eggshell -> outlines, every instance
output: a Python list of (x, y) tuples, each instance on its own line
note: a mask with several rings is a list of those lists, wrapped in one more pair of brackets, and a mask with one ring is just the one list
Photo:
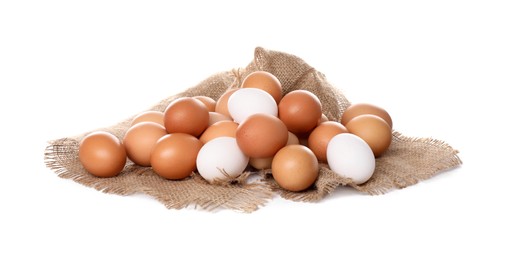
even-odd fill
[(220, 137), (226, 136), (231, 137), (236, 137), (236, 133), (238, 126), (238, 124), (234, 122), (230, 121), (220, 121), (208, 127), (203, 133), (200, 137), (199, 140), (204, 143), (206, 143), (215, 138)]
[(254, 88), (243, 88), (233, 93), (230, 97), (228, 101), (228, 106), (229, 112), (231, 116), (235, 122), (240, 123), (244, 121), (248, 117), (255, 114), (266, 114), (271, 115), (276, 117), (278, 114), (278, 108), (276, 102), (271, 95), (264, 91), (260, 89)]
[(147, 111), (142, 113), (141, 113), (134, 118), (131, 123), (131, 127), (132, 126), (138, 123), (145, 122), (152, 122), (157, 123), (163, 126), (164, 126), (164, 115), (162, 112), (156, 111)]
[(377, 116), (369, 114), (364, 114), (355, 117), (348, 122), (346, 126), (350, 133), (357, 135), (361, 138), (369, 145), (376, 157), (380, 156), (383, 153), (388, 149), (391, 143), (392, 139), (392, 131), (390, 126), (381, 118)]
[(319, 170), (317, 158), (309, 148), (301, 145), (289, 145), (279, 150), (272, 160), (272, 175), (276, 182), (284, 189), (295, 192), (304, 190), (311, 186), (317, 179)]
[(323, 162), (327, 162), (326, 151), (327, 153), (327, 146), (329, 142), (335, 135), (343, 133), (347, 133), (349, 131), (343, 125), (337, 122), (333, 121), (328, 121), (320, 124), (312, 131), (308, 138), (308, 146), (314, 153), (319, 161)]
[(351, 178), (355, 184), (362, 184), (369, 180), (373, 174), (375, 169), (375, 158), (373, 152), (365, 141), (356, 135), (348, 133), (342, 133), (333, 137), (328, 144), (327, 151), (327, 158), (328, 164), (331, 170), (342, 177)]
[(195, 96), (192, 98), (194, 98), (202, 102), (207, 108), (209, 112), (214, 112), (215, 110), (216, 105), (216, 101), (210, 97), (204, 96)]
[[(250, 165), (256, 169), (261, 170), (267, 169), (271, 169), (272, 164), (273, 156), (269, 157), (261, 158), (250, 158), (249, 163)], [(299, 140), (296, 135), (290, 132), (288, 132), (288, 138), (286, 146), (288, 145), (299, 144)]]
[(215, 112), (225, 115), (232, 118), (229, 112), (228, 105), (228, 101), (231, 95), (238, 90), (240, 90), (237, 88), (233, 88), (235, 89), (230, 89), (225, 92), (225, 93), (221, 95), (219, 99), (217, 100), (215, 108)]
[(233, 121), (231, 120), (233, 119), (228, 116), (221, 114), (217, 112), (209, 112), (209, 121), (208, 125), (210, 126), (218, 122), (223, 121)]
[(285, 124), (287, 126), (288, 130), (296, 134), (305, 133), (311, 131), (318, 123), (322, 116), (322, 107), (321, 103), (316, 95), (306, 90), (296, 90), (290, 92), (283, 97), (278, 106), (279, 110), (279, 117)]
[(128, 158), (138, 165), (145, 166), (150, 166), (150, 158), (152, 149), (160, 138), (167, 134), (165, 128), (159, 124), (151, 122), (142, 122), (135, 125), (128, 129), (124, 136), (123, 141), (127, 154)]
[(257, 88), (265, 91), (271, 95), (277, 104), (279, 103), (282, 98), (282, 87), (280, 81), (272, 74), (268, 72), (264, 71), (255, 71), (246, 76), (242, 83), (241, 88)]
[(378, 116), (385, 120), (386, 123), (392, 128), (393, 124), (391, 116), (390, 116), (386, 110), (380, 107), (371, 104), (363, 103), (356, 103), (358, 104), (353, 104), (346, 109), (342, 115), (341, 120), (342, 125), (347, 125), (350, 120), (357, 116), (365, 114), (370, 114)]
[(249, 158), (241, 150), (237, 144), (236, 139), (232, 137), (219, 137), (210, 141), (203, 146), (199, 152), (197, 158), (197, 168), (200, 175), (209, 182), (213, 182), (215, 180), (224, 180), (229, 177), (233, 178), (238, 176), (244, 171), (248, 164)]
[(249, 157), (260, 158), (274, 156), (277, 151), (286, 145), (288, 138), (288, 130), (281, 120), (274, 116), (265, 114), (255, 114), (250, 116), (240, 124), (236, 132), (236, 138), (239, 146), (243, 152)]
[(123, 169), (126, 163), (127, 158), (125, 149), (123, 144), (117, 137), (110, 133), (102, 131), (97, 131), (87, 135), (80, 141), (78, 157), (82, 165), (88, 172), (97, 177), (113, 177), (119, 174)]
[(164, 113), (164, 123), (167, 133), (186, 133), (197, 137), (208, 127), (209, 119), (209, 111), (203, 103), (193, 98), (187, 97), (182, 97), (171, 102), (167, 107)]
[(166, 135), (157, 141), (157, 142), (153, 148), (150, 161), (154, 172), (164, 178), (172, 180), (177, 180), (185, 178), (191, 175), (196, 168), (196, 158), (203, 144), (195, 137), (189, 134), (181, 133), (174, 133)]

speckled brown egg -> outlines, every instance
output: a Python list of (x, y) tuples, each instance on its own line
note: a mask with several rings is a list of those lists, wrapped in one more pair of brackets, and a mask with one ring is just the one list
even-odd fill
[(264, 71), (255, 71), (246, 76), (242, 83), (241, 88), (257, 88), (265, 91), (271, 95), (276, 102), (278, 104), (282, 98), (282, 87), (280, 81), (272, 74), (268, 72)]
[(167, 134), (159, 140), (155, 145), (152, 151), (150, 161), (154, 172), (164, 178), (172, 180), (177, 180), (185, 178), (191, 175), (196, 169), (196, 160), (199, 151), (203, 145), (196, 137), (189, 134), (181, 133)]
[(290, 131), (296, 134), (306, 133), (312, 130), (318, 123), (322, 116), (322, 106), (320, 101), (316, 95), (306, 90), (296, 90), (290, 92), (283, 97), (278, 106), (279, 118), (284, 122), (288, 129)]
[(123, 169), (126, 163), (127, 158), (125, 148), (121, 141), (117, 137), (110, 133), (102, 131), (96, 131), (85, 136), (81, 141), (79, 145), (79, 159), (85, 169), (94, 176), (101, 177), (113, 177), (119, 174)]
[(164, 113), (164, 123), (167, 133), (186, 133), (197, 137), (208, 127), (209, 119), (209, 112), (205, 105), (202, 102), (190, 97), (182, 97), (171, 102), (167, 107)]
[(128, 158), (138, 165), (145, 166), (150, 166), (150, 158), (151, 152), (154, 146), (158, 140), (162, 137), (167, 134), (165, 128), (159, 124), (151, 122), (142, 122), (133, 126), (127, 130), (123, 139)]
[(347, 133), (349, 131), (343, 125), (337, 122), (333, 121), (328, 121), (320, 124), (312, 131), (308, 138), (308, 146), (316, 156), (319, 161), (323, 162), (327, 162), (327, 155), (326, 157), (327, 150), (327, 146), (329, 142), (335, 135), (343, 133)]
[(383, 153), (388, 149), (391, 143), (392, 139), (392, 131), (390, 125), (381, 118), (375, 115), (367, 114), (363, 114), (355, 117), (348, 122), (346, 126), (347, 130), (351, 133), (358, 136), (362, 139), (369, 145), (373, 152), (376, 158)]

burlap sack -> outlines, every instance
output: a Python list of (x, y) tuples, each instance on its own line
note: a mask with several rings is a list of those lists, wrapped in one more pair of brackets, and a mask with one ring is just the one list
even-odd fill
[[(78, 159), (78, 146), (80, 141), (88, 132), (81, 135), (50, 141), (45, 152), (45, 164), (61, 177), (66, 178), (107, 193), (126, 195), (137, 193), (145, 193), (160, 201), (168, 208), (180, 209), (191, 205), (208, 210), (219, 208), (235, 209), (244, 212), (252, 212), (270, 200), (278, 192), (283, 198), (300, 201), (319, 201), (340, 185), (349, 185), (361, 192), (372, 194), (380, 194), (396, 188), (403, 188), (429, 178), (442, 171), (460, 165), (461, 161), (457, 155), (458, 152), (444, 142), (428, 138), (409, 138), (393, 130), (393, 141), (388, 151), (376, 160), (376, 169), (372, 178), (363, 185), (354, 185), (347, 179), (337, 176), (325, 165), (321, 164), (319, 177), (314, 186), (303, 192), (290, 192), (280, 189), (274, 181), (268, 171), (257, 173), (248, 172), (236, 179), (228, 182), (214, 185), (208, 183), (195, 172), (191, 177), (178, 181), (172, 181), (161, 178), (148, 167), (140, 167), (129, 161), (120, 175), (112, 178), (97, 178), (85, 171)], [(296, 56), (285, 53), (256, 48), (253, 61), (244, 69), (237, 69), (216, 74), (183, 92), (163, 100), (149, 110), (163, 111), (170, 102), (178, 97), (204, 95), (216, 99), (229, 88), (239, 86), (243, 78), (251, 72), (258, 70), (268, 71), (275, 75), (282, 83), (284, 94), (297, 89), (306, 89), (317, 95), (322, 102), (325, 115), (332, 120), (339, 120), (342, 113), (350, 104), (343, 94), (331, 85), (322, 74)], [(129, 126), (132, 118), (102, 129), (122, 138)]]

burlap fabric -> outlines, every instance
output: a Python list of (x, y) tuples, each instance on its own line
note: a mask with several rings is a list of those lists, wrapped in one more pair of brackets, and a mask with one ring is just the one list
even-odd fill
[[(303, 192), (291, 192), (280, 189), (274, 181), (268, 171), (260, 172), (247, 172), (235, 180), (218, 184), (209, 184), (195, 172), (191, 177), (178, 181), (172, 181), (161, 178), (148, 167), (140, 167), (129, 161), (120, 175), (112, 178), (97, 178), (85, 171), (78, 159), (78, 146), (80, 141), (89, 131), (81, 135), (50, 141), (45, 152), (45, 164), (62, 178), (69, 179), (107, 193), (126, 195), (137, 193), (145, 193), (155, 198), (169, 208), (178, 209), (190, 206), (210, 210), (225, 208), (248, 212), (254, 211), (278, 194), (287, 199), (301, 201), (318, 201), (341, 185), (349, 185), (361, 192), (371, 194), (381, 194), (396, 188), (403, 188), (429, 178), (442, 171), (460, 165), (461, 161), (457, 155), (458, 151), (442, 141), (428, 138), (416, 138), (406, 137), (393, 130), (393, 141), (388, 151), (376, 160), (376, 169), (372, 178), (363, 185), (353, 185), (349, 179), (342, 178), (332, 172), (325, 164), (321, 164), (319, 177), (314, 186)], [(245, 76), (254, 71), (263, 70), (273, 73), (282, 83), (284, 94), (297, 89), (306, 89), (317, 95), (322, 102), (325, 115), (332, 120), (339, 120), (342, 113), (350, 104), (343, 94), (326, 80), (325, 76), (296, 56), (280, 52), (256, 48), (253, 61), (244, 68), (224, 72), (213, 75), (192, 88), (163, 100), (149, 110), (163, 111), (170, 102), (178, 97), (204, 95), (216, 99), (229, 88), (238, 87)], [(112, 126), (97, 130), (104, 130), (122, 138), (129, 126), (133, 117)]]

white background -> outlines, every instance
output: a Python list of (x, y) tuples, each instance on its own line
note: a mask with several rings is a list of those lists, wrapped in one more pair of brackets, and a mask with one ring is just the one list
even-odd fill
[[(506, 96), (499, 93), (507, 87), (507, 8), (503, 1), (302, 1), (279, 2), (257, 1), (241, 3), (237, 1), (100, 1), (0, 1), (0, 158), (1, 162), (0, 199), (0, 259), (174, 259), (189, 258), (212, 259), (432, 259), (505, 259), (507, 234), (505, 149), (507, 145), (505, 124)], [(353, 102), (370, 102), (386, 108), (394, 119), (395, 129), (409, 136), (432, 137), (444, 140), (461, 152), (462, 166), (414, 186), (379, 196), (367, 196), (342, 187), (320, 203), (296, 203), (277, 198), (251, 215), (222, 209), (212, 213), (193, 209), (169, 210), (155, 200), (141, 195), (127, 197), (105, 194), (58, 177), (43, 164), (43, 152), (48, 140), (79, 134), (85, 131), (113, 124), (148, 108), (162, 99), (194, 85), (213, 73), (243, 67), (251, 61), (256, 46), (295, 54), (320, 71)]]

